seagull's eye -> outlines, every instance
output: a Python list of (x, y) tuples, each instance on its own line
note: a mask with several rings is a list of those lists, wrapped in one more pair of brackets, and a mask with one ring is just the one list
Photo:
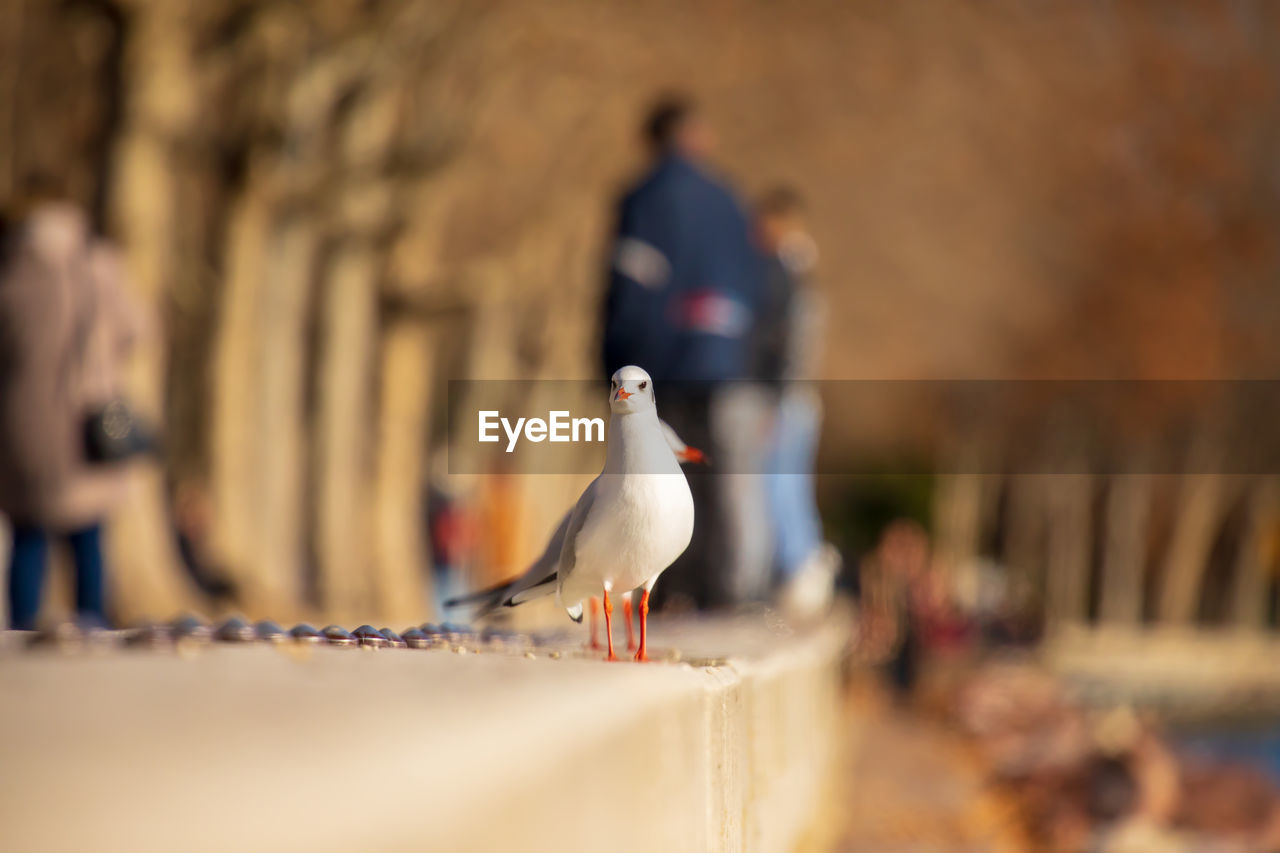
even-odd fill
[(639, 385), (639, 390), (643, 390), (647, 388), (647, 381), (642, 381)]

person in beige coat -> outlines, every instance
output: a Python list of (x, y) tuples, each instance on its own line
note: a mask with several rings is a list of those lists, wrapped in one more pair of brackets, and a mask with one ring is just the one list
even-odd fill
[(9, 627), (22, 630), (36, 627), (50, 539), (65, 539), (71, 547), (76, 571), (75, 597), (78, 616), (86, 622), (106, 624), (101, 524), (127, 488), (125, 464), (90, 461), (86, 435), (89, 418), (119, 397), (120, 364), (138, 332), (138, 315), (123, 290), (121, 260), (111, 245), (93, 236), (84, 212), (71, 204), (49, 201), (37, 204), (4, 235), (0, 256), (0, 510), (14, 528), (8, 580)]

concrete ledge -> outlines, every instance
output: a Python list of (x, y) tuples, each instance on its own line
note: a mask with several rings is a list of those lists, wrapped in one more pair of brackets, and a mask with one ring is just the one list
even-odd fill
[(850, 625), (841, 617), (801, 635), (766, 629), (761, 616), (752, 620), (653, 624), (652, 636), (696, 663), (610, 664), (539, 649), (534, 660), (519, 654), (215, 645), (191, 655), (137, 651), (81, 656), (8, 652), (0, 656), (0, 818), (6, 849), (55, 851), (77, 849), (145, 851), (253, 849), (348, 851), (369, 843), (381, 850), (791, 850), (816, 814), (834, 756), (839, 708), (839, 664)]

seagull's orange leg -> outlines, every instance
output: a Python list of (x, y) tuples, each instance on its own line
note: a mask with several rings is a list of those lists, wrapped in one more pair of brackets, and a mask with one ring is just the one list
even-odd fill
[(649, 589), (642, 589), (639, 607), (640, 637), (639, 647), (635, 657), (635, 661), (648, 661), (647, 650), (647, 617), (649, 610)]
[(613, 611), (613, 607), (609, 597), (608, 591), (606, 588), (603, 593), (603, 607), (605, 623), (605, 628), (607, 640), (607, 660), (612, 661), (617, 660), (613, 647), (611, 627), (611, 616)]
[(600, 603), (597, 597), (590, 597), (590, 637), (589, 648), (595, 650), (599, 650), (601, 646), (598, 636), (598, 626)]
[(636, 651), (636, 644), (633, 624), (632, 597), (632, 593), (625, 593), (622, 598), (623, 603), (622, 605), (626, 628), (627, 636), (627, 651)]

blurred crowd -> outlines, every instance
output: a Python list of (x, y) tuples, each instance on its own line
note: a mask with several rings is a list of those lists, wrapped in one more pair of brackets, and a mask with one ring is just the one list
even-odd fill
[[(831, 601), (841, 558), (825, 539), (814, 495), (813, 466), (822, 412), (816, 393), (805, 380), (814, 376), (822, 310), (811, 280), (817, 257), (800, 192), (777, 184), (748, 206), (713, 165), (716, 136), (693, 99), (676, 93), (658, 98), (643, 118), (641, 133), (648, 163), (618, 204), (603, 297), (601, 369), (606, 377), (628, 363), (644, 367), (658, 384), (660, 414), (706, 464), (688, 470), (698, 519), (693, 543), (656, 589), (655, 606), (713, 609), (775, 601), (797, 618), (822, 613)], [(132, 463), (157, 451), (159, 441), (123, 393), (123, 366), (146, 324), (130, 298), (118, 252), (59, 191), (56, 178), (32, 178), (6, 217), (0, 275), (0, 510), (13, 527), (8, 576), (8, 625), (32, 629), (38, 622), (51, 546), (67, 542), (74, 561), (76, 618), (93, 626), (110, 622), (108, 577), (103, 556), (102, 525), (121, 499)], [(468, 586), (480, 522), (478, 508), (462, 506), (428, 477), (421, 512), (437, 586), (445, 593)], [(211, 505), (199, 483), (183, 482), (170, 487), (171, 536), (195, 587), (213, 602), (235, 604), (236, 592), (207, 546)]]
[(1153, 719), (1123, 706), (1099, 711), (1078, 705), (1061, 682), (1029, 663), (993, 663), (980, 668), (956, 690), (949, 710), (989, 767), (995, 783), (1012, 798), (1036, 849), (1066, 853), (1093, 851), (1100, 853), (1185, 853), (1192, 851), (1247, 853), (1280, 849), (1280, 784), (1260, 767), (1245, 762), (1185, 754)]
[[(696, 103), (683, 93), (657, 98), (641, 121), (640, 135), (647, 161), (641, 173), (616, 204), (601, 317), (601, 373), (606, 378), (625, 365), (640, 365), (654, 378), (660, 416), (695, 453), (686, 471), (695, 501), (696, 524), (691, 545), (655, 586), (653, 602), (656, 608), (715, 610), (772, 602), (799, 622), (823, 613), (832, 602), (842, 557), (825, 539), (814, 490), (814, 464), (821, 421), (821, 403), (809, 380), (815, 377), (823, 310), (812, 280), (818, 250), (807, 226), (805, 201), (798, 189), (780, 184), (766, 190), (748, 206), (714, 166), (716, 135)], [(467, 577), (467, 551), (478, 544), (476, 515), (437, 487), (430, 510), (437, 588), (459, 593), (476, 579)]]
[(1280, 849), (1280, 781), (1254, 748), (1231, 757), (1217, 747), (1191, 751), (1155, 712), (1138, 711), (1122, 703), (1086, 703), (1071, 690), (1068, 681), (1044, 668), (1030, 646), (1040, 633), (1033, 607), (996, 566), (970, 566), (976, 577), (940, 565), (924, 529), (916, 522), (901, 519), (887, 526), (875, 548), (859, 562), (860, 613), (857, 657), (881, 669), (885, 681), (896, 689), (901, 711), (936, 716), (965, 736), (998, 795), (1010, 804), (1026, 849), (1056, 853), (1248, 853)]
[(821, 412), (816, 395), (802, 380), (813, 377), (820, 311), (810, 279), (818, 253), (806, 226), (803, 199), (796, 190), (781, 185), (766, 191), (749, 211), (711, 164), (716, 136), (693, 100), (679, 94), (660, 97), (643, 121), (642, 134), (650, 163), (618, 204), (602, 324), (603, 375), (629, 364), (645, 367), (656, 383), (660, 416), (689, 444), (701, 450), (710, 464), (688, 471), (697, 520), (692, 543), (655, 589), (655, 606), (732, 607), (776, 598), (799, 618), (823, 611), (831, 601), (839, 558), (823, 537), (811, 480)]

